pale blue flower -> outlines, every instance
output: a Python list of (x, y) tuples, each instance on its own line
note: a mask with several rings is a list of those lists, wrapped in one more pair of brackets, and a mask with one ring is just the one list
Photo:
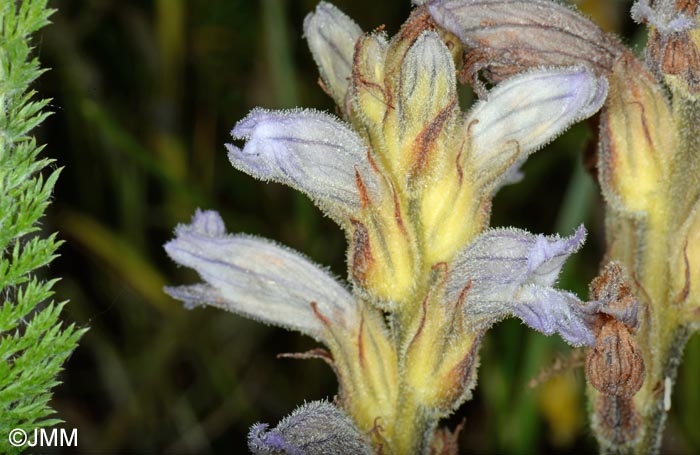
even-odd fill
[(268, 430), (268, 424), (256, 424), (252, 426), (248, 436), (248, 447), (254, 455), (328, 455), (332, 454), (363, 455), (370, 455), (375, 453), (372, 449), (366, 437), (355, 426), (350, 418), (333, 404), (323, 401), (315, 401), (302, 406), (286, 417), (273, 429)]
[(597, 305), (584, 304), (572, 293), (554, 288), (558, 275), (567, 258), (581, 247), (585, 238), (586, 231), (581, 225), (572, 237), (565, 238), (532, 234), (518, 229), (506, 228), (488, 230), (477, 238), (457, 256), (449, 268), (445, 294), (445, 304), (450, 305), (460, 304), (466, 321), (473, 329), (484, 328), (508, 316), (518, 317), (530, 327), (547, 335), (557, 332), (571, 345), (594, 345), (595, 338), (590, 326), (591, 316), (597, 309)]
[(244, 235), (231, 235), (226, 233), (224, 224), (218, 213), (211, 211), (197, 211), (190, 225), (180, 225), (176, 230), (176, 237), (165, 245), (166, 251), (173, 260), (182, 265), (195, 269), (206, 283), (196, 285), (165, 288), (167, 293), (189, 305), (209, 304), (263, 322), (299, 331), (322, 342), (328, 338), (327, 320), (333, 320), (334, 329), (355, 327), (360, 323), (357, 303), (348, 291), (327, 272), (299, 253), (265, 239)]
[[(256, 454), (374, 453), (367, 436), (382, 414), (400, 422), (407, 416), (395, 415), (405, 394), (425, 421), (405, 423), (432, 430), (438, 419), (468, 396), (481, 333), (506, 316), (517, 317), (534, 329), (549, 335), (558, 333), (571, 345), (593, 345), (595, 315), (604, 309), (606, 302), (583, 303), (572, 293), (556, 289), (556, 281), (565, 260), (582, 246), (586, 233), (582, 226), (570, 237), (536, 235), (517, 229), (487, 229), (492, 194), (512, 180), (527, 157), (577, 122), (592, 115), (601, 107), (607, 92), (607, 81), (578, 61), (563, 67), (543, 67), (508, 78), (487, 93), (465, 114), (457, 103), (455, 67), (451, 53), (436, 31), (420, 30), (406, 42), (377, 33), (365, 36), (355, 22), (332, 5), (323, 2), (304, 21), (304, 32), (326, 89), (339, 106), (342, 118), (309, 109), (274, 111), (257, 108), (235, 125), (230, 134), (243, 145), (226, 144), (232, 166), (258, 179), (285, 184), (306, 194), (346, 231), (349, 241), (348, 264), (351, 286), (347, 286), (298, 253), (261, 238), (227, 233), (221, 217), (214, 211), (196, 212), (191, 224), (178, 226), (174, 239), (164, 246), (173, 261), (197, 271), (203, 283), (165, 289), (169, 294), (189, 305), (209, 304), (273, 325), (297, 330), (325, 344), (330, 350), (322, 356), (335, 368), (341, 387), (339, 402), (354, 420), (330, 403), (318, 402), (303, 406), (270, 430), (264, 423), (251, 427), (248, 447)], [(436, 20), (462, 38), (471, 37), (469, 2), (431, 1), (427, 7)], [(430, 436), (417, 431), (414, 440), (430, 440)], [(433, 317), (432, 332), (423, 328), (428, 317)], [(551, 44), (542, 42), (544, 55)]]

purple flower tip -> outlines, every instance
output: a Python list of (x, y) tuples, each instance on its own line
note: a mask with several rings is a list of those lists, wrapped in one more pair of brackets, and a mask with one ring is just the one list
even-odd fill
[(537, 235), (533, 246), (528, 254), (528, 270), (532, 272), (539, 268), (544, 264), (557, 258), (562, 260), (555, 263), (560, 267), (565, 259), (571, 254), (577, 251), (583, 244), (585, 240), (587, 232), (584, 226), (580, 225), (575, 232), (573, 236), (564, 239), (559, 238), (554, 240), (543, 235)]
[(194, 231), (211, 237), (217, 237), (225, 234), (225, 225), (219, 213), (215, 211), (209, 210), (204, 211), (197, 209), (190, 226)]
[(287, 455), (304, 455), (303, 450), (295, 445), (288, 442), (284, 438), (278, 431), (274, 430), (266, 431), (269, 425), (264, 423), (257, 423), (251, 427), (248, 437), (249, 448), (257, 452), (266, 453), (270, 451)]
[(255, 108), (250, 113), (250, 114), (238, 122), (236, 124), (233, 128), (230, 133), (233, 139), (249, 139), (257, 126), (261, 123), (270, 118), (271, 112), (261, 108)]

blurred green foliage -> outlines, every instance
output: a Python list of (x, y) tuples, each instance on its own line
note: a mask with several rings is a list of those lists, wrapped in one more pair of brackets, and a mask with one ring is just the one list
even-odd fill
[[(272, 238), (301, 251), (344, 277), (345, 241), (340, 230), (301, 195), (279, 185), (262, 183), (230, 168), (224, 148), (230, 128), (253, 107), (284, 108), (298, 105), (333, 111), (333, 104), (317, 85), (318, 74), (301, 35), (304, 16), (315, 6), (317, 0), (54, 0), (54, 24), (43, 33), (39, 48), (41, 60), (53, 70), (41, 78), (39, 91), (52, 99), (54, 114), (45, 124), (40, 141), (49, 143), (48, 152), (64, 169), (47, 224), (67, 240), (50, 273), (64, 278), (56, 288), (61, 298), (70, 298), (69, 318), (90, 329), (68, 365), (54, 403), (67, 426), (80, 429), (79, 453), (237, 453), (244, 450), (247, 430), (257, 420), (275, 423), (302, 401), (334, 396), (337, 386), (331, 370), (322, 362), (276, 359), (277, 353), (303, 351), (315, 346), (311, 340), (212, 309), (186, 310), (161, 292), (162, 285), (195, 282), (195, 273), (173, 266), (161, 249), (177, 223), (188, 222), (196, 207), (220, 210), (231, 232), (241, 231)], [(555, 362), (577, 364), (562, 340), (540, 336), (514, 321), (506, 321), (489, 332), (483, 348), (479, 383), (474, 397), (448, 421), (452, 426), (466, 417), (461, 443), (465, 453), (591, 452), (595, 448), (586, 426), (582, 370), (570, 368), (531, 389), (527, 383)], [(586, 247), (567, 268), (560, 284), (585, 296), (587, 283), (595, 274), (603, 250), (601, 205), (597, 187), (582, 163), (597, 139), (586, 124), (578, 125), (527, 162), (525, 181), (504, 189), (494, 202), (493, 224), (523, 227), (536, 232), (569, 234), (582, 221), (590, 229)], [(700, 341), (691, 341), (676, 393), (666, 440), (668, 452), (700, 452), (700, 438), (692, 423), (700, 421)], [(384, 23), (391, 34), (410, 12), (409, 0), (346, 0), (334, 2), (368, 31)], [(630, 3), (589, 0), (581, 6), (632, 43), (641, 37), (625, 12)]]

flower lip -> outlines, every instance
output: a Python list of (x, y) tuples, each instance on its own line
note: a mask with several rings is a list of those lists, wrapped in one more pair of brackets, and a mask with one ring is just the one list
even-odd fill
[(478, 237), (458, 255), (450, 266), (445, 287), (445, 303), (450, 304), (463, 299), (462, 308), (471, 330), (485, 328), (509, 315), (518, 317), (530, 327), (548, 335), (558, 332), (569, 343), (577, 346), (594, 344), (595, 338), (591, 326), (591, 315), (599, 306), (595, 304), (584, 304), (573, 294), (553, 288), (559, 273), (567, 257), (582, 247), (586, 232), (581, 225), (572, 236), (566, 238), (538, 235), (515, 229), (491, 229)]
[[(587, 233), (583, 225), (580, 225), (576, 230), (573, 236), (566, 238), (552, 241), (543, 235), (537, 235), (534, 245), (527, 258), (527, 266), (528, 272), (537, 274), (541, 276), (548, 275), (548, 283), (553, 283), (556, 276), (552, 277), (551, 273), (558, 273), (567, 256), (580, 249), (585, 241)], [(538, 271), (541, 268), (548, 269), (546, 274)]]
[(356, 303), (348, 291), (324, 270), (314, 264), (298, 253), (265, 240), (243, 235), (227, 235), (219, 213), (211, 211), (197, 211), (191, 224), (177, 226), (175, 239), (165, 244), (164, 249), (174, 261), (197, 271), (205, 283), (165, 289), (172, 296), (183, 301), (189, 307), (201, 304), (210, 304), (264, 322), (297, 330), (325, 342), (328, 330), (354, 330), (359, 323), (359, 311)]
[(285, 418), (273, 429), (268, 430), (268, 425), (260, 423), (253, 425), (249, 431), (248, 440), (249, 449), (256, 455), (279, 453), (294, 455), (334, 454), (338, 453), (358, 455), (369, 455), (374, 452), (369, 443), (366, 436), (360, 431), (346, 413), (331, 403), (324, 401), (315, 401), (302, 405)]
[(542, 69), (522, 73), (502, 82), (489, 92), (486, 100), (481, 100), (475, 104), (464, 123), (469, 137), (469, 152), (465, 157), (476, 169), (475, 175), (493, 179), (496, 186), (513, 165), (522, 161), (531, 153), (556, 137), (572, 124), (590, 116), (601, 107), (606, 97), (608, 84), (604, 77), (595, 75), (590, 69), (582, 66)]
[(331, 115), (314, 110), (298, 109), (283, 111), (272, 111), (256, 108), (248, 116), (237, 123), (230, 133), (234, 139), (248, 140), (242, 149), (230, 144), (226, 144), (229, 158), (233, 166), (257, 178), (286, 184), (307, 194), (331, 216), (342, 224), (347, 216), (355, 214), (367, 200), (379, 201), (381, 197), (381, 187), (380, 178), (367, 156), (367, 149), (361, 138), (343, 122)]

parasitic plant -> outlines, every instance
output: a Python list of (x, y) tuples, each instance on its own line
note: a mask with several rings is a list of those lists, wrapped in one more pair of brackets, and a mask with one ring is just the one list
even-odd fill
[(624, 321), (628, 314), (604, 299), (583, 303), (573, 294), (553, 287), (566, 258), (581, 247), (586, 234), (582, 226), (569, 237), (537, 235), (515, 228), (489, 228), (491, 200), (500, 187), (519, 179), (519, 168), (528, 156), (574, 123), (595, 114), (606, 98), (608, 83), (601, 73), (578, 62), (555, 67), (545, 65), (502, 79), (466, 112), (460, 111), (457, 96), (459, 45), (436, 26), (425, 7), (418, 7), (393, 38), (380, 31), (365, 33), (339, 9), (323, 1), (304, 21), (305, 36), (321, 74), (322, 87), (337, 102), (339, 117), (308, 109), (273, 111), (257, 108), (233, 127), (232, 136), (244, 146), (227, 145), (232, 166), (259, 179), (284, 183), (306, 194), (345, 231), (348, 243), (348, 284), (344, 284), (299, 254), (265, 239), (226, 232), (222, 218), (214, 211), (197, 211), (190, 225), (181, 225), (165, 248), (173, 261), (196, 270), (204, 283), (165, 289), (169, 294), (190, 306), (207, 304), (309, 335), (326, 346), (304, 355), (326, 360), (338, 376), (339, 392), (335, 403), (315, 402), (303, 406), (270, 431), (264, 423), (252, 427), (248, 447), (255, 453), (332, 453), (345, 446), (346, 453), (453, 453), (454, 435), (437, 424), (469, 398), (476, 379), (479, 345), (485, 331), (494, 323), (511, 315), (544, 334), (558, 333), (573, 346), (595, 346), (601, 317)]

